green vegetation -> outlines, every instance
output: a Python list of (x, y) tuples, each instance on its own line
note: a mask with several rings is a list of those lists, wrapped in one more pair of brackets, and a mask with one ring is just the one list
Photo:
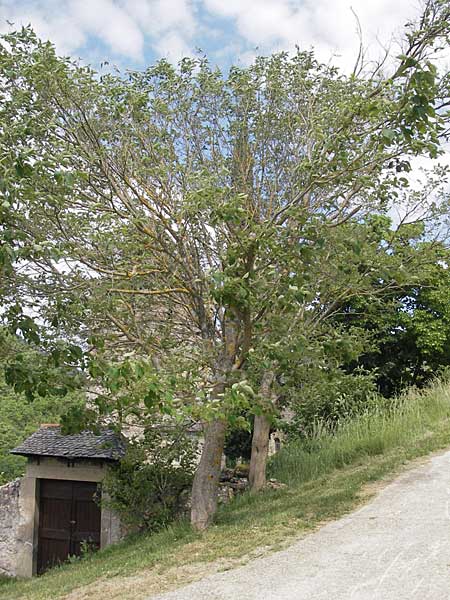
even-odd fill
[(335, 469), (342, 468), (364, 458), (388, 453), (395, 448), (403, 448), (409, 456), (416, 449), (420, 452), (423, 443), (426, 450), (426, 436), (433, 438), (437, 432), (443, 433), (450, 425), (447, 420), (450, 416), (450, 390), (447, 384), (436, 383), (422, 392), (412, 390), (385, 407), (378, 407), (340, 425), (335, 435), (318, 427), (315, 435), (309, 438), (292, 442), (278, 454), (274, 458), (271, 465), (274, 475), (290, 485), (295, 485), (314, 479)]
[[(0, 409), (1, 413), (0, 426), (0, 485), (23, 474), (26, 458), (9, 454), (10, 450), (19, 444), (39, 427), (41, 423), (51, 423), (58, 422), (62, 415), (71, 408), (81, 405), (83, 396), (79, 391), (70, 390), (66, 387), (61, 391), (67, 380), (64, 374), (53, 365), (49, 366), (44, 353), (31, 348), (19, 338), (10, 334), (5, 328), (0, 327)], [(7, 383), (11, 368), (20, 369), (27, 373), (28, 385), (11, 387)], [(39, 371), (38, 381), (43, 384), (44, 376), (52, 385), (41, 387), (33, 385), (32, 381)], [(72, 381), (79, 380), (79, 375), (71, 375)], [(49, 393), (52, 387), (53, 394)], [(33, 393), (29, 394), (32, 387)]]
[(25, 438), (38, 429), (41, 423), (51, 423), (58, 422), (62, 412), (77, 404), (78, 400), (74, 394), (67, 396), (62, 405), (61, 398), (52, 396), (38, 397), (31, 402), (25, 398), (23, 394), (16, 393), (3, 383), (0, 376), (1, 415), (0, 424), (0, 485), (24, 474), (26, 458), (9, 454), (10, 450), (20, 444)]
[[(352, 75), (317, 60), (313, 51), (280, 52), (223, 73), (204, 57), (184, 58), (175, 66), (164, 59), (141, 71), (99, 73), (70, 58), (60, 58), (51, 42), (42, 42), (29, 27), (0, 36), (0, 387), (2, 422), (0, 426), (0, 484), (22, 473), (24, 461), (7, 453), (42, 421), (62, 419), (64, 434), (107, 424), (117, 430), (136, 425), (145, 435), (105, 480), (112, 504), (129, 524), (148, 531), (97, 554), (74, 559), (35, 582), (0, 582), (8, 598), (53, 599), (92, 582), (94, 597), (140, 597), (123, 579), (130, 574), (146, 580), (142, 595), (153, 585), (165, 587), (182, 569), (211, 569), (211, 561), (239, 561), (352, 509), (366, 493), (365, 485), (395, 471), (404, 462), (450, 443), (450, 394), (448, 382), (434, 384), (423, 393), (417, 391), (450, 364), (450, 277), (448, 169), (436, 162), (444, 152), (450, 124), (450, 78), (437, 59), (450, 38), (449, 0), (427, 0), (417, 22), (406, 25), (399, 56), (389, 56), (380, 64), (366, 63), (361, 51)], [(232, 459), (248, 457), (250, 491), (216, 512), (222, 453), (226, 446)], [(182, 429), (203, 423), (201, 456), (194, 470), (190, 451), (174, 452), (159, 428)], [(277, 423), (289, 432), (289, 444), (269, 463), (269, 472), (288, 486), (272, 491), (265, 487), (269, 434)], [(417, 160), (433, 159), (419, 190), (413, 188), (409, 174)], [(174, 520), (187, 485), (191, 483), (191, 524)], [(410, 384), (417, 390), (397, 397)], [(282, 419), (289, 412), (295, 415), (288, 425)]]
[(365, 331), (372, 343), (367, 344), (359, 358), (346, 366), (352, 374), (359, 367), (374, 374), (377, 387), (382, 394), (387, 397), (393, 396), (410, 385), (423, 386), (443, 367), (450, 365), (450, 281), (448, 249), (443, 246), (435, 248), (435, 260), (427, 265), (419, 266), (424, 257), (424, 252), (429, 252), (430, 248), (417, 226), (407, 226), (403, 239), (399, 240), (399, 250), (405, 253), (405, 241), (411, 254), (416, 253), (417, 280), (399, 292), (395, 291), (376, 301), (362, 297), (354, 299), (336, 319), (347, 327), (357, 327)]
[[(29, 27), (3, 35), (0, 41), (0, 121), (8, 125), (0, 128), (0, 275), (1, 318), (12, 331), (41, 348), (51, 363), (65, 371), (68, 389), (70, 375), (84, 369), (87, 385), (94, 389), (87, 413), (73, 411), (65, 426), (74, 429), (111, 421), (118, 427), (129, 422), (144, 424), (148, 414), (164, 415), (178, 422), (206, 422), (201, 459), (193, 476), (191, 524), (200, 530), (212, 523), (216, 508), (221, 456), (228, 428), (247, 427), (253, 417), (253, 447), (266, 448), (270, 429), (285, 401), (300, 394), (310, 367), (331, 372), (344, 367), (346, 374), (362, 354), (372, 350), (371, 325), (354, 317), (397, 294), (402, 298), (428, 283), (427, 266), (436, 265), (447, 247), (445, 169), (437, 164), (426, 173), (422, 190), (412, 190), (408, 176), (416, 157), (438, 158), (443, 152), (449, 123), (449, 77), (435, 60), (450, 35), (450, 9), (446, 0), (428, 0), (417, 22), (405, 26), (401, 53), (378, 64), (366, 63), (361, 51), (352, 74), (319, 62), (312, 51), (281, 52), (222, 73), (204, 57), (184, 58), (175, 66), (164, 60), (140, 71), (99, 73), (71, 59), (59, 57), (51, 43), (40, 41)], [(31, 397), (38, 387), (45, 396), (52, 382), (45, 368), (33, 369), (21, 360), (12, 360), (7, 369), (8, 381)], [(266, 452), (251, 452), (249, 479), (254, 492), (265, 486)], [(388, 216), (401, 205), (402, 218), (392, 223)], [(423, 360), (413, 381), (422, 380)], [(343, 416), (331, 407), (333, 421)], [(135, 394), (140, 380), (148, 385)]]
[(103, 482), (103, 489), (108, 495), (108, 506), (121, 516), (121, 522), (135, 530), (146, 530), (155, 531), (170, 523), (184, 511), (195, 468), (195, 446), (183, 430), (164, 427), (164, 423), (154, 423), (153, 427), (148, 429), (142, 439), (129, 441), (124, 458), (108, 471)]
[[(265, 491), (257, 495), (245, 494), (220, 509), (214, 526), (203, 534), (194, 533), (186, 522), (180, 522), (157, 533), (131, 537), (119, 545), (54, 570), (33, 581), (3, 581), (0, 587), (0, 597), (10, 600), (44, 600), (61, 597), (74, 589), (81, 596), (81, 587), (93, 583), (88, 596), (94, 600), (103, 597), (106, 588), (110, 600), (116, 598), (137, 600), (157, 590), (197, 577), (216, 568), (225, 568), (263, 552), (262, 547), (276, 549), (294, 537), (310, 530), (325, 520), (336, 518), (370, 496), (370, 484), (396, 472), (408, 461), (449, 445), (450, 441), (450, 389), (447, 383), (434, 382), (425, 392), (412, 391), (399, 399), (394, 407), (361, 416), (340, 426), (335, 435), (317, 432), (313, 439), (296, 442), (285, 448), (275, 457), (270, 466), (271, 474), (289, 484), (286, 489)], [(125, 578), (133, 574), (133, 585)]]

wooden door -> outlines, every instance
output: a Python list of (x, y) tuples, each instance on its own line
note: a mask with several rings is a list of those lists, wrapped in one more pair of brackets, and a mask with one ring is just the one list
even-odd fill
[(84, 482), (73, 482), (72, 511), (72, 520), (71, 545), (70, 554), (75, 555), (80, 555), (82, 542), (88, 543), (91, 549), (98, 549), (100, 545), (100, 509), (98, 505), (95, 501), (97, 490), (97, 484)]
[(88, 543), (90, 547), (95, 549), (100, 547), (100, 508), (94, 499), (97, 492), (97, 483), (59, 480), (53, 480), (41, 479), (40, 486), (38, 548), (37, 570), (40, 574), (49, 568), (66, 560), (69, 556), (81, 554), (82, 542)]

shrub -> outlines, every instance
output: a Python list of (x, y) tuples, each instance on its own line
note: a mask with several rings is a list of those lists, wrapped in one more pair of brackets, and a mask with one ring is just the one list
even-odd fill
[(311, 379), (300, 388), (294, 391), (290, 406), (293, 413), (292, 421), (286, 428), (291, 435), (299, 435), (304, 437), (315, 436), (318, 430), (333, 431), (341, 422), (373, 410), (387, 402), (377, 394), (373, 375), (363, 372), (348, 374), (339, 369), (332, 369), (325, 371), (311, 373)]
[(124, 457), (117, 465), (110, 469), (104, 480), (103, 488), (109, 497), (104, 503), (109, 507), (118, 512), (124, 524), (134, 529), (155, 531), (172, 521), (185, 509), (187, 490), (191, 487), (195, 462), (195, 446), (183, 432), (163, 431), (155, 427), (145, 433), (143, 438), (130, 441)]

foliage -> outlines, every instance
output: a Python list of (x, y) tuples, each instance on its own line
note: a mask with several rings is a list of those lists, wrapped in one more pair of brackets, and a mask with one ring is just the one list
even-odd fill
[[(438, 3), (423, 16), (422, 29), (408, 31), (409, 47), (390, 76), (346, 77), (332, 67), (320, 65), (309, 51), (259, 58), (247, 69), (233, 68), (226, 78), (203, 59), (184, 59), (177, 69), (163, 61), (142, 72), (97, 77), (90, 69), (57, 57), (52, 46), (41, 42), (27, 29), (5, 36), (1, 54), (4, 112), (15, 126), (3, 136), (7, 222), (6, 236), (14, 241), (11, 268), (24, 259), (33, 263), (32, 274), (14, 271), (7, 297), (20, 288), (22, 301), (31, 297), (43, 320), (88, 344), (106, 343), (107, 352), (121, 354), (124, 348), (146, 355), (156, 355), (161, 369), (177, 368), (188, 374), (185, 386), (208, 418), (228, 418), (234, 411), (232, 394), (224, 394), (219, 404), (214, 381), (225, 376), (225, 388), (239, 380), (250, 350), (255, 348), (264, 365), (273, 362), (264, 339), (269, 328), (276, 343), (298, 333), (326, 316), (336, 298), (360, 292), (365, 280), (357, 265), (362, 243), (345, 248), (345, 241), (354, 239), (340, 229), (354, 217), (363, 220), (374, 213), (385, 212), (408, 182), (401, 174), (410, 170), (410, 157), (420, 154), (437, 155), (446, 115), (433, 110), (446, 90), (429, 57), (435, 42), (446, 33), (445, 9)], [(339, 255), (339, 266), (329, 259)]]
[(15, 304), (14, 309), (7, 310), (0, 314), (0, 365), (2, 374), (7, 384), (14, 388), (17, 393), (24, 393), (28, 400), (32, 400), (36, 396), (64, 396), (70, 392), (81, 389), (85, 382), (84, 370), (85, 362), (81, 348), (67, 340), (57, 338), (48, 332), (43, 334), (41, 329), (31, 317), (23, 314), (19, 306)]
[[(79, 373), (75, 371), (70, 374), (70, 380), (73, 385), (68, 385), (67, 373), (65, 369), (60, 369), (49, 363), (46, 355), (3, 328), (0, 329), (0, 484), (11, 480), (23, 474), (25, 459), (19, 456), (10, 455), (9, 451), (18, 445), (44, 422), (58, 422), (65, 413), (71, 410), (80, 409), (84, 402), (84, 395), (81, 389), (83, 381)], [(11, 369), (22, 369), (23, 379), (15, 381), (16, 386), (11, 386)]]
[(162, 425), (155, 424), (153, 428), (146, 431), (143, 439), (134, 439), (128, 443), (126, 453), (119, 463), (108, 471), (103, 483), (104, 489), (110, 498), (104, 502), (119, 513), (123, 522), (132, 528), (155, 531), (168, 524), (181, 514), (187, 508), (187, 492), (191, 485), (195, 461), (195, 444), (182, 431)]
[(0, 423), (0, 485), (23, 475), (26, 459), (22, 457), (9, 454), (9, 452), (37, 429), (41, 423), (57, 423), (64, 412), (71, 406), (81, 405), (82, 400), (78, 394), (73, 392), (68, 394), (62, 403), (60, 396), (36, 396), (33, 401), (29, 401), (23, 394), (15, 392), (0, 379), (1, 416)]
[[(448, 268), (450, 261), (448, 249), (441, 244), (434, 243), (420, 232), (410, 230), (408, 235), (406, 231), (401, 242), (403, 256), (407, 247), (408, 261), (414, 264), (416, 280), (400, 290), (395, 290), (375, 300), (357, 296), (336, 315), (336, 321), (348, 327), (357, 328), (367, 335), (368, 343), (359, 357), (344, 364), (346, 371), (352, 373), (356, 369), (362, 368), (373, 373), (379, 391), (387, 397), (391, 397), (409, 385), (423, 386), (442, 369), (450, 364), (449, 346), (450, 338), (450, 276)], [(398, 251), (398, 242), (392, 251)]]
[(448, 446), (448, 421), (450, 413), (450, 394), (448, 381), (435, 380), (422, 390), (411, 389), (391, 402), (371, 412), (367, 412), (340, 424), (335, 431), (317, 430), (314, 437), (308, 439), (296, 438), (272, 458), (271, 472), (288, 484), (304, 483), (319, 476), (326, 474), (371, 456), (380, 456), (391, 451), (398, 454), (399, 451), (412, 452), (412, 455), (420, 455), (422, 448), (433, 448), (433, 444), (428, 447), (428, 437), (434, 437), (430, 432), (436, 432), (442, 448)]
[[(290, 431), (310, 435), (318, 425), (333, 429), (339, 421), (372, 409), (383, 403), (377, 392), (391, 398), (409, 385), (423, 386), (450, 363), (448, 351), (450, 336), (448, 308), (450, 304), (449, 257), (448, 251), (442, 244), (431, 241), (421, 226), (404, 226), (399, 237), (387, 244), (391, 231), (389, 223), (376, 220), (376, 252), (384, 255), (384, 277), (391, 281), (399, 279), (406, 262), (417, 280), (402, 288), (395, 288), (382, 295), (356, 295), (349, 303), (339, 306), (332, 318), (334, 327), (343, 325), (354, 355), (338, 352), (329, 345), (332, 337), (329, 333), (324, 361), (317, 355), (313, 365), (307, 367), (301, 379), (290, 392), (290, 407), (295, 415)], [(380, 285), (375, 276), (373, 286)], [(371, 230), (373, 224), (368, 223), (365, 227)], [(369, 260), (366, 252), (364, 260)]]
[(384, 403), (377, 393), (373, 376), (363, 372), (355, 372), (348, 374), (340, 369), (334, 369), (326, 371), (310, 368), (310, 379), (298, 389), (293, 391), (293, 398), (289, 405), (293, 417), (285, 427), (291, 437), (299, 436), (310, 437), (315, 435), (318, 430), (335, 431), (338, 426), (347, 420), (357, 416), (377, 409)]

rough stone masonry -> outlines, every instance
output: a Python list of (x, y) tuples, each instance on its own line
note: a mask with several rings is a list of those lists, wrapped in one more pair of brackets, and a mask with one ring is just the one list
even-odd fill
[(16, 565), (18, 536), (18, 530), (20, 522), (19, 499), (20, 479), (17, 479), (0, 487), (0, 575), (14, 576), (16, 573)]

